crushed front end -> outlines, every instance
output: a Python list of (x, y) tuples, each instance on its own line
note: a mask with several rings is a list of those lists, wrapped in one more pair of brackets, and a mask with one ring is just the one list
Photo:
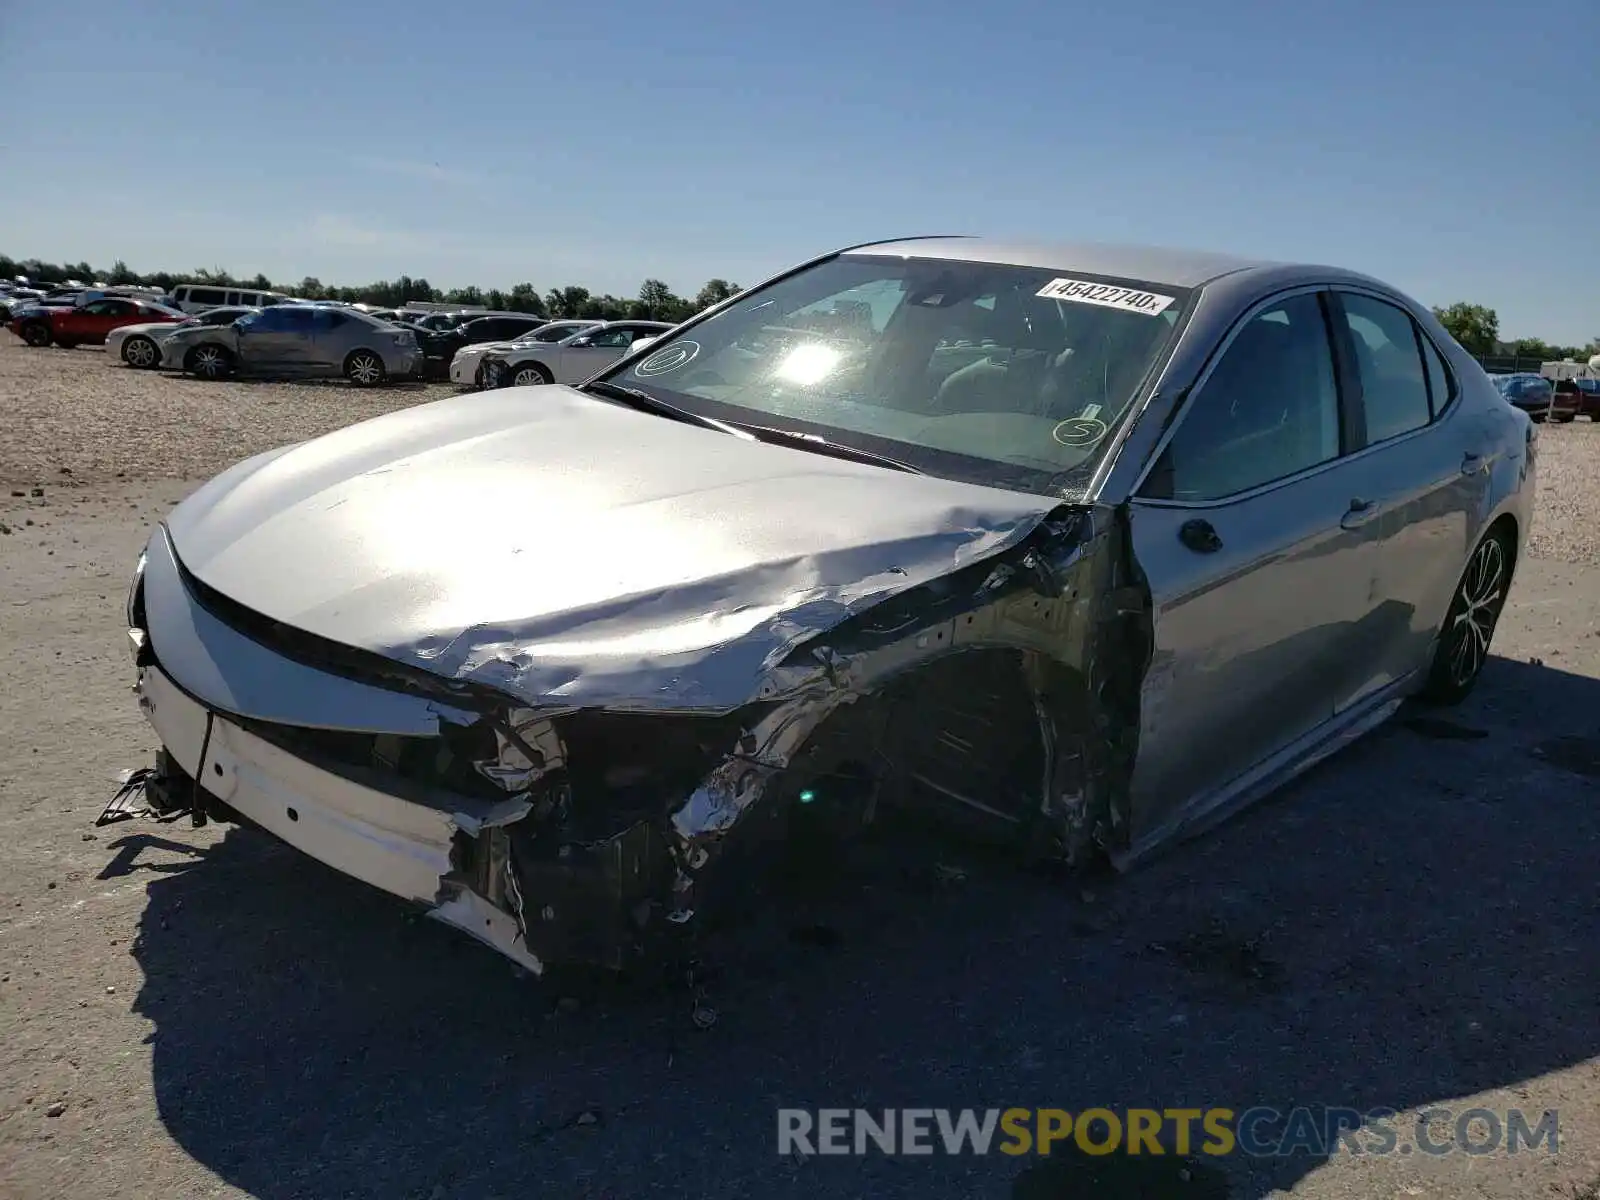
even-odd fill
[(785, 654), (742, 705), (632, 711), (629, 705), (528, 707), (498, 692), (322, 640), (249, 611), (186, 573), (164, 529), (155, 533), (128, 603), (140, 703), (164, 745), (156, 787), (170, 807), (186, 795), (198, 814), (253, 824), (338, 870), (417, 904), (537, 973), (554, 961), (622, 967), (692, 933), (708, 910), (737, 908), (762, 847), (783, 846), (797, 816), (828, 808), (841, 832), (869, 824), (884, 805), (938, 812), (976, 831), (1016, 843), (1027, 855), (1080, 862), (1121, 837), (1148, 623), (1114, 513), (1065, 509), (1020, 545), (871, 607)]

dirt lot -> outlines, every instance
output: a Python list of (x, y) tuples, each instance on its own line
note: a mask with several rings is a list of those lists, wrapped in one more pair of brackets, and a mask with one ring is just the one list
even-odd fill
[[(250, 452), (445, 393), (438, 388), (359, 393), (341, 385), (204, 384), (118, 369), (94, 351), (30, 351), (0, 336), (0, 867), (0, 1196), (521, 1197), (1073, 1197), (1091, 1195), (1570, 1198), (1600, 1194), (1600, 428), (1585, 421), (1544, 431), (1539, 522), (1481, 688), (1448, 722), (1394, 723), (1223, 830), (1126, 878), (1070, 888), (972, 860), (961, 880), (845, 875), (805, 916), (741, 934), (710, 987), (717, 1023), (697, 1031), (682, 995), (640, 990), (560, 1004), (487, 951), (256, 835), (188, 824), (91, 827), (121, 771), (148, 763), (154, 744), (132, 701), (120, 617), (128, 572), (152, 522), (201, 478)], [(1560, 1152), (1227, 1159), (1197, 1169), (1173, 1191), (1145, 1179), (1127, 1191), (1087, 1191), (1085, 1163), (984, 1158), (782, 1160), (774, 1153), (777, 1106), (1314, 1106), (1559, 1110)]]

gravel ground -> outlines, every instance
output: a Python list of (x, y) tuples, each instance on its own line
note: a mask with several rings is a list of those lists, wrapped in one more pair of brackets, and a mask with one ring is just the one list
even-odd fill
[[(708, 997), (720, 1019), (696, 1031), (681, 995), (610, 993), (561, 1007), (479, 946), (268, 840), (238, 829), (140, 823), (92, 828), (121, 770), (146, 764), (155, 745), (130, 696), (121, 614), (127, 572), (152, 523), (202, 477), (251, 452), (441, 391), (359, 393), (341, 386), (205, 385), (125, 371), (92, 352), (31, 352), (0, 337), (0, 408), (11, 420), (0, 455), (0, 757), (0, 1196), (513, 1198), (978, 1197), (1051, 1200), (1205, 1197), (1596, 1199), (1600, 1192), (1600, 566), (1596, 562), (1600, 431), (1584, 422), (1543, 431), (1539, 524), (1479, 690), (1445, 721), (1391, 723), (1219, 832), (1126, 877), (1070, 888), (971, 858), (936, 885), (844, 872), (804, 911), (768, 917), (727, 950)], [(773, 1153), (776, 1106), (1325, 1106), (1398, 1109), (1401, 1131), (1424, 1108), (1560, 1110), (1561, 1153), (1235, 1158), (1194, 1165), (1186, 1182), (1091, 1188), (1083, 1161), (986, 1158), (784, 1160)]]
[(71, 480), (85, 483), (115, 479), (205, 479), (222, 466), (276, 446), (309, 438), (375, 415), (455, 393), (449, 384), (400, 384), (366, 391), (337, 380), (289, 384), (252, 381), (204, 382), (191, 377), (127, 368), (95, 348), (35, 350), (24, 346), (8, 332), (0, 331), (0, 407), (12, 435), (0, 441), (0, 484), (18, 485)]
[(1600, 423), (1581, 417), (1571, 423), (1548, 425), (1540, 428), (1538, 498), (1535, 522), (1530, 536), (1529, 554), (1572, 563), (1600, 563)]

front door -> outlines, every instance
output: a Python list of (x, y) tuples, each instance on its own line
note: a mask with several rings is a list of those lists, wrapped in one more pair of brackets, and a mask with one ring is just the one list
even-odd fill
[(1133, 784), (1133, 844), (1175, 820), (1192, 818), (1223, 798), (1269, 757), (1328, 722), (1361, 666), (1348, 661), (1354, 628), (1364, 613), (1373, 562), (1360, 528), (1345, 528), (1351, 497), (1341, 455), (1346, 441), (1325, 299), (1314, 290), (1269, 301), (1241, 323), (1193, 397), (1130, 506), (1133, 551), (1152, 591), (1154, 650), (1142, 691), (1140, 740)]
[(575, 340), (562, 348), (556, 367), (557, 375), (555, 382), (573, 384), (582, 382), (612, 364), (624, 355), (636, 336), (636, 329), (624, 326), (603, 329)]

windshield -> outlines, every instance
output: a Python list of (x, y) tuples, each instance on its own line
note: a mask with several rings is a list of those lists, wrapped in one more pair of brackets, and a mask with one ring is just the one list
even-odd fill
[(1190, 292), (1171, 286), (1039, 268), (946, 260), (848, 255), (832, 258), (755, 292), (607, 376), (613, 383), (641, 389), (682, 408), (729, 422), (801, 432), (899, 459), (932, 474), (1033, 491), (1058, 492), (1085, 485), (1141, 388), (1172, 343)]

